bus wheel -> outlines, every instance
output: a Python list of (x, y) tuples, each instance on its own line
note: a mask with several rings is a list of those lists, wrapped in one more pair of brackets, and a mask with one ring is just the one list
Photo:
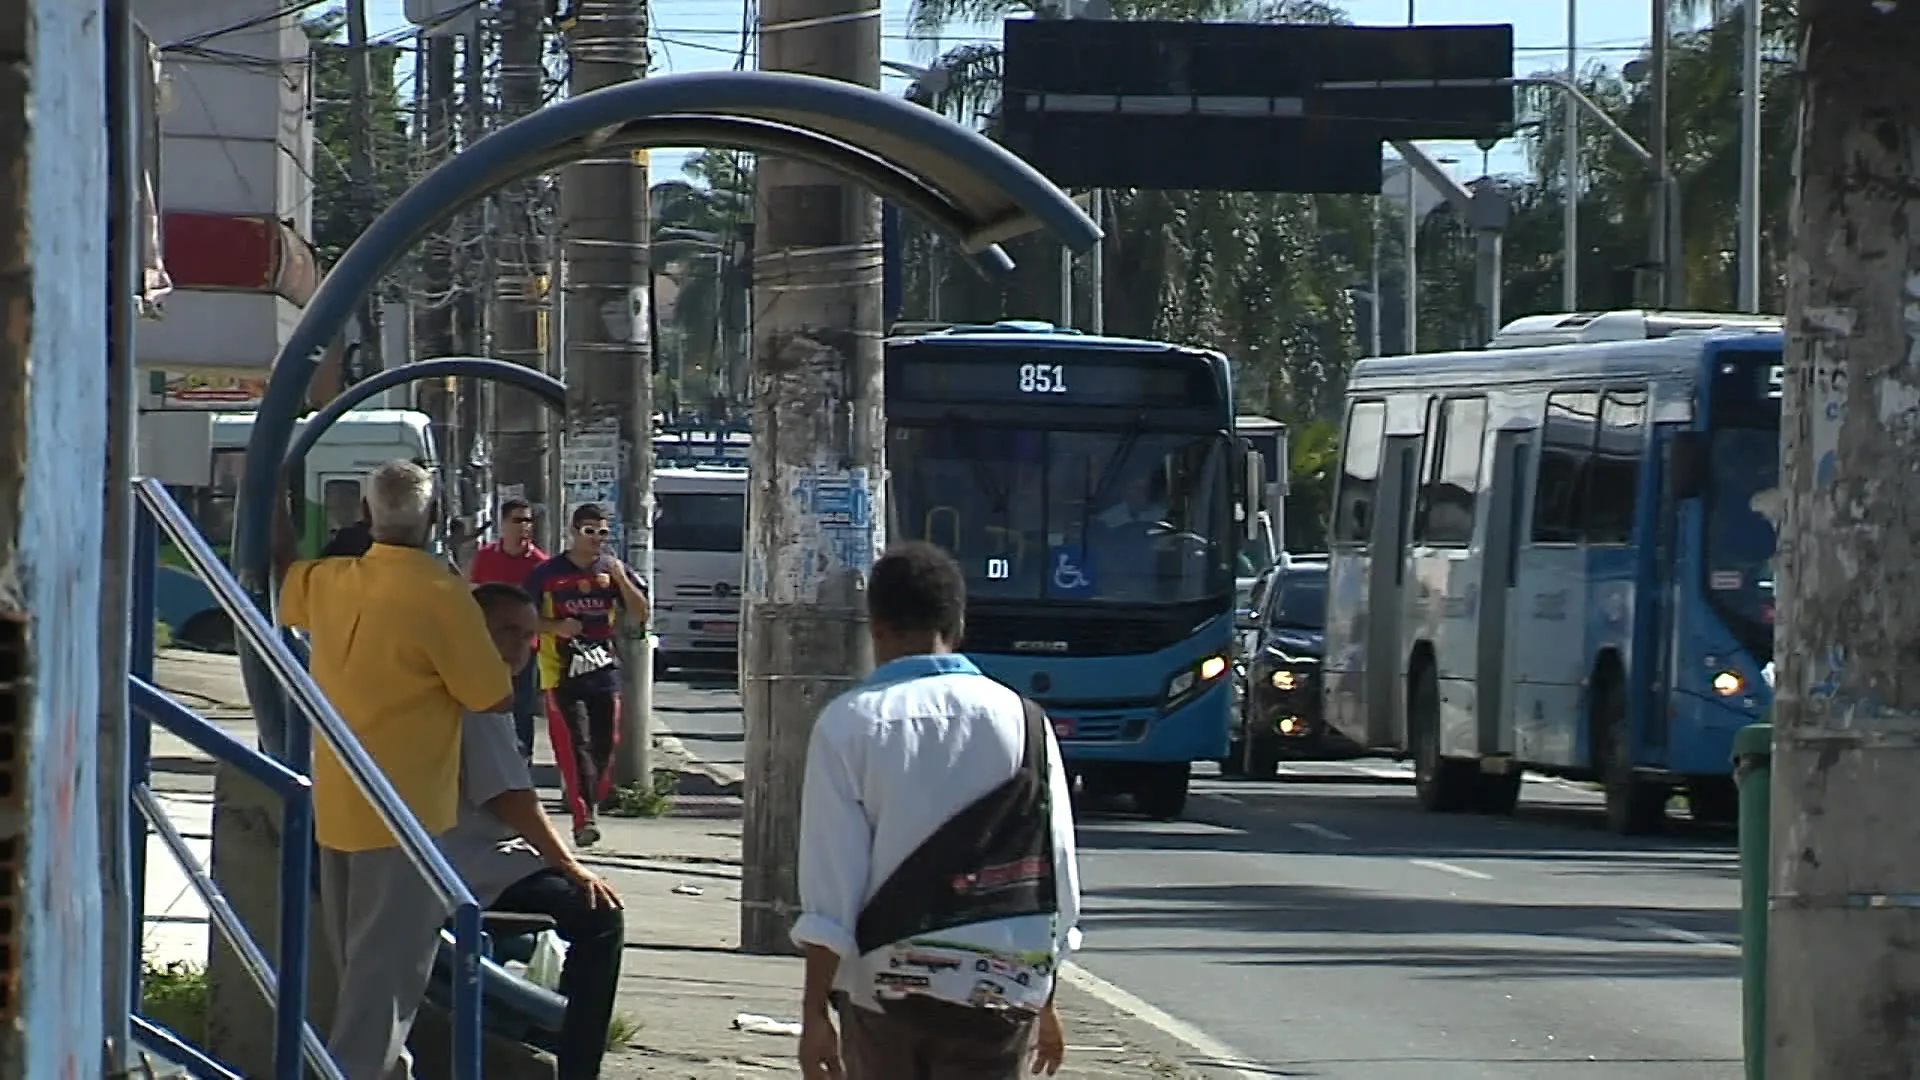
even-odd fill
[(1142, 766), (1133, 790), (1135, 805), (1140, 813), (1158, 820), (1170, 820), (1178, 818), (1183, 812), (1188, 799), (1191, 769), (1186, 761)]
[(215, 609), (201, 612), (191, 617), (175, 638), (181, 643), (203, 651), (226, 653), (237, 653), (237, 644), (233, 624), (224, 610)]
[(1708, 825), (1728, 825), (1738, 820), (1738, 787), (1732, 779), (1721, 777), (1690, 777), (1687, 782), (1687, 799), (1690, 817), (1695, 822)]
[(1632, 763), (1630, 726), (1625, 693), (1618, 674), (1609, 672), (1596, 679), (1592, 721), (1596, 729), (1597, 760), (1604, 789), (1606, 821), (1609, 831), (1619, 835), (1656, 835), (1665, 829), (1665, 806), (1670, 793), (1667, 784), (1647, 780), (1635, 774)]
[(1483, 773), (1475, 779), (1471, 808), (1477, 813), (1496, 816), (1510, 816), (1515, 814), (1522, 787), (1522, 774), (1518, 772), (1500, 774)]
[(1422, 809), (1437, 813), (1454, 813), (1468, 809), (1479, 777), (1470, 762), (1447, 759), (1441, 755), (1439, 736), (1439, 698), (1436, 678), (1430, 665), (1418, 671), (1412, 683), (1408, 711), (1408, 729), (1414, 757), (1416, 798)]

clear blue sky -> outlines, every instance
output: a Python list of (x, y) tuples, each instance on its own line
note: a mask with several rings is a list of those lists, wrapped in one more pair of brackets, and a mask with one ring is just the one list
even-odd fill
[[(1512, 23), (1515, 27), (1517, 73), (1563, 69), (1568, 33), (1566, 4), (1560, 0), (1411, 0), (1415, 21), (1428, 24)], [(654, 0), (655, 48), (660, 72), (684, 72), (733, 67), (741, 49), (741, 0)], [(1638, 51), (1647, 39), (1653, 0), (1579, 0), (1576, 33), (1582, 67), (1596, 62), (1616, 65)], [(959, 28), (938, 42), (910, 39), (906, 27), (907, 0), (884, 0), (883, 43), (886, 59), (923, 65), (949, 45), (998, 39), (998, 26)], [(1404, 25), (1408, 20), (1409, 0), (1346, 0), (1344, 6), (1355, 23), (1366, 25)], [(369, 29), (375, 36), (399, 37), (407, 31), (400, 0), (371, 0)], [(1454, 171), (1477, 177), (1481, 153), (1471, 143), (1422, 143), (1435, 156), (1459, 159)], [(1494, 172), (1518, 171), (1524, 162), (1511, 141), (1494, 152), (1489, 163)], [(654, 159), (657, 174), (677, 172), (686, 152), (656, 151)], [(889, 74), (884, 87), (891, 92), (904, 92), (908, 79)]]

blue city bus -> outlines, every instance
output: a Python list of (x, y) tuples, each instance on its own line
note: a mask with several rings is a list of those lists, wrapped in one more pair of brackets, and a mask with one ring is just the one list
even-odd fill
[(1034, 322), (934, 330), (886, 342), (888, 536), (931, 541), (956, 554), (969, 587), (965, 649), (986, 673), (1044, 705), (1056, 728), (1066, 765), (1092, 795), (1130, 795), (1143, 814), (1170, 819), (1185, 809), (1191, 763), (1225, 755), (1232, 702), (1230, 671), (1236, 562), (1258, 508), (1257, 466), (1235, 435), (1229, 364), (1219, 353), (1161, 343), (1085, 336)]
[(1609, 827), (1624, 834), (1659, 830), (1672, 792), (1684, 790), (1694, 818), (1724, 824), (1737, 814), (1729, 763), (1733, 733), (1761, 716), (1770, 703), (1782, 348), (1777, 320), (1751, 316), (1620, 313), (1534, 317), (1510, 325), (1483, 351), (1368, 359), (1356, 363), (1350, 379), (1332, 536), (1323, 693), (1329, 723), (1360, 745), (1413, 758), (1418, 801), (1428, 811), (1513, 812), (1525, 770), (1602, 783)]

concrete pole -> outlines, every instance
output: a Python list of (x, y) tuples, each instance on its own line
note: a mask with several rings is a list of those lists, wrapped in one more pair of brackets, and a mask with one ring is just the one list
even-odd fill
[[(806, 749), (818, 710), (871, 667), (864, 594), (866, 573), (884, 540), (881, 208), (873, 195), (841, 175), (788, 157), (766, 157), (758, 161), (754, 269), (754, 364), (748, 396), (753, 414), (751, 514), (742, 613), (741, 676), (747, 740), (741, 912), (741, 948), (752, 953), (790, 952), (788, 933), (797, 913), (796, 863), (800, 798)], [(762, 0), (759, 23), (760, 68), (835, 78), (877, 90), (880, 84), (881, 8), (880, 0)]]
[(1371, 201), (1369, 281), (1369, 356), (1376, 357), (1382, 355), (1382, 325), (1381, 256), (1382, 248), (1380, 231), (1383, 223), (1380, 208), (1380, 198), (1376, 195)]
[(1920, 541), (1910, 509), (1920, 497), (1920, 433), (1900, 403), (1920, 399), (1920, 369), (1897, 360), (1920, 346), (1920, 332), (1907, 314), (1915, 302), (1908, 224), (1920, 213), (1920, 167), (1910, 150), (1920, 139), (1920, 115), (1911, 106), (1920, 89), (1912, 58), (1920, 48), (1920, 5), (1804, 0), (1800, 5), (1802, 127), (1788, 299), (1782, 462), (1783, 519), (1776, 563), (1782, 593), (1775, 633), (1778, 695), (1774, 704), (1767, 972), (1769, 1077), (1776, 1079), (1906, 1080), (1920, 1059), (1920, 1029), (1911, 1018), (1920, 987), (1920, 861), (1920, 820), (1911, 811), (1920, 769), (1920, 681), (1914, 677), (1912, 645), (1920, 631)]
[[(380, 208), (374, 205), (373, 120), (370, 49), (366, 0), (346, 0), (347, 55), (352, 117), (349, 134), (349, 171), (353, 179), (355, 195), (355, 227), (362, 230), (371, 223)], [(349, 361), (356, 370), (343, 373), (352, 381), (383, 369), (380, 290), (372, 290), (362, 303), (360, 317), (359, 348)]]
[(1748, 0), (1743, 5), (1741, 148), (1738, 255), (1738, 307), (1741, 312), (1756, 313), (1760, 311), (1760, 248), (1762, 138), (1761, 133), (1761, 3), (1757, 0)]
[[(1405, 350), (1409, 356), (1418, 352), (1418, 302), (1419, 284), (1417, 252), (1420, 218), (1416, 203), (1417, 193), (1417, 182), (1412, 161), (1405, 161), (1406, 207), (1404, 221), (1404, 261), (1405, 283), (1403, 294), (1405, 328), (1404, 332)], [(1416, 0), (1407, 0), (1407, 25), (1416, 25)]]
[(1655, 174), (1648, 227), (1649, 263), (1655, 270), (1657, 286), (1653, 292), (1651, 307), (1668, 308), (1679, 306), (1671, 301), (1679, 286), (1680, 267), (1676, 265), (1668, 244), (1673, 209), (1670, 204), (1671, 183), (1667, 123), (1667, 103), (1670, 32), (1668, 24), (1668, 6), (1671, 0), (1651, 0), (1651, 52), (1649, 144)]
[[(645, 579), (652, 574), (652, 341), (649, 291), (651, 211), (645, 154), (619, 149), (568, 167), (562, 180), (561, 208), (569, 273), (565, 351), (569, 373), (567, 431), (562, 453), (568, 484), (563, 498), (554, 499), (564, 518), (578, 503), (597, 502), (612, 513), (616, 550)], [(569, 92), (575, 96), (644, 77), (649, 65), (647, 0), (581, 0), (567, 43), (571, 66)], [(627, 623), (624, 703), (620, 749), (613, 764), (616, 783), (651, 782), (652, 640), (639, 623)], [(609, 475), (619, 477), (616, 506), (605, 506), (607, 494), (574, 480)]]
[[(532, 283), (546, 272), (548, 241), (536, 230), (529, 183), (521, 182), (502, 189), (495, 198), (500, 209), (495, 280), (492, 285), (492, 356), (535, 367), (543, 363), (537, 332), (538, 299)], [(548, 490), (544, 457), (550, 450), (549, 413), (536, 397), (521, 391), (502, 387), (496, 396), (495, 429), (496, 478), (500, 484), (519, 488), (523, 496), (553, 518), (559, 494)], [(543, 95), (546, 0), (502, 0), (499, 9), (499, 53), (500, 119), (503, 124), (535, 111)]]
[[(1564, 169), (1562, 310), (1570, 313), (1579, 311), (1578, 265), (1578, 215), (1581, 165), (1580, 106), (1574, 97), (1567, 95), (1564, 102), (1565, 156)], [(1577, 0), (1567, 0), (1566, 60), (1569, 85), (1578, 86)]]

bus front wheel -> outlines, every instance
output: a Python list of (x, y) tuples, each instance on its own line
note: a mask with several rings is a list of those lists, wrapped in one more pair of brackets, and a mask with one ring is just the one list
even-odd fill
[(1632, 761), (1632, 735), (1624, 686), (1617, 672), (1605, 672), (1594, 681), (1595, 693), (1592, 721), (1595, 728), (1595, 758), (1604, 790), (1606, 822), (1610, 832), (1620, 835), (1653, 835), (1664, 831), (1669, 785), (1637, 776)]
[(1468, 809), (1475, 794), (1478, 775), (1472, 762), (1449, 759), (1440, 754), (1440, 709), (1437, 679), (1431, 666), (1423, 665), (1412, 680), (1408, 706), (1408, 733), (1414, 758), (1416, 799), (1424, 810), (1437, 813), (1455, 813)]
[(1183, 812), (1188, 799), (1191, 771), (1190, 765), (1186, 761), (1142, 766), (1134, 784), (1133, 793), (1135, 804), (1140, 813), (1158, 820), (1171, 820), (1179, 817)]

